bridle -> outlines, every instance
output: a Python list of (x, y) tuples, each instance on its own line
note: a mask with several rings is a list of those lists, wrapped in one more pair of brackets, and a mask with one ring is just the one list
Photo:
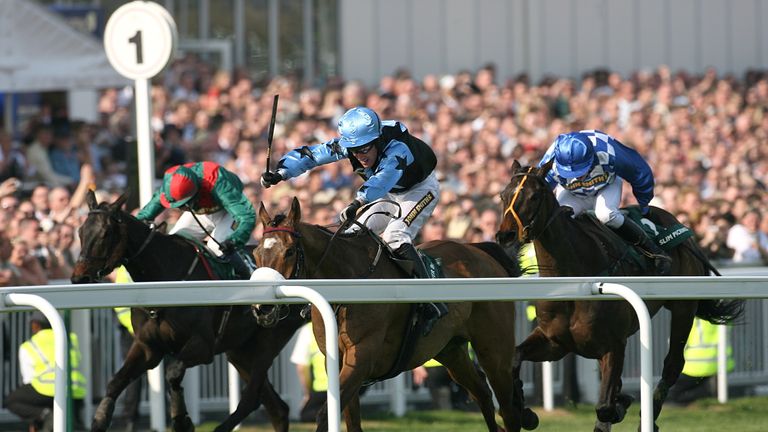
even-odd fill
[[(562, 207), (558, 207), (552, 214), (541, 229), (537, 233), (533, 234), (533, 227), (536, 219), (532, 218), (530, 222), (524, 225), (522, 220), (518, 213), (514, 207), (526, 181), (531, 177), (538, 181), (542, 181), (533, 172), (533, 167), (529, 167), (527, 171), (513, 174), (512, 177), (522, 177), (515, 190), (509, 204), (503, 213), (503, 217), (506, 217), (507, 213), (511, 214), (517, 226), (517, 234), (518, 242), (523, 243), (527, 240), (532, 241), (542, 234), (562, 211)], [(538, 206), (533, 214), (539, 214), (544, 204), (544, 200), (539, 200)]]
[[(96, 271), (96, 278), (101, 279), (107, 275), (115, 268), (121, 265), (126, 265), (141, 254), (149, 244), (157, 231), (153, 225), (149, 234), (135, 253), (129, 257), (118, 258), (125, 253), (127, 246), (127, 227), (122, 218), (116, 215), (113, 211), (102, 209), (91, 209), (88, 214), (89, 216), (93, 214), (105, 215), (111, 220), (118, 224), (120, 235), (116, 246), (112, 248), (112, 253), (107, 252), (104, 256), (96, 256), (84, 253), (80, 256), (87, 261), (102, 261), (104, 264), (101, 269)], [(106, 239), (107, 243), (111, 244), (115, 234), (115, 230), (109, 230)]]
[(302, 235), (297, 231), (288, 227), (280, 226), (276, 226), (274, 227), (265, 227), (263, 234), (266, 234), (276, 232), (284, 232), (289, 234), (295, 239), (296, 249), (296, 259), (290, 279), (299, 279), (306, 266), (305, 257), (303, 246), (300, 240)]

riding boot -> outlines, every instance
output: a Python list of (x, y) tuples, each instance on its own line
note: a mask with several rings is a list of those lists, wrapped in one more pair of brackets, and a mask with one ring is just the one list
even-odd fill
[(616, 231), (620, 236), (634, 245), (639, 247), (643, 252), (647, 256), (653, 260), (657, 273), (662, 276), (670, 275), (671, 267), (671, 259), (668, 254), (652, 241), (646, 234), (642, 228), (629, 218), (625, 218), (624, 222)]
[[(429, 278), (427, 270), (421, 258), (413, 245), (409, 243), (404, 243), (394, 252), (398, 257), (405, 260), (410, 260), (414, 266), (414, 277), (424, 279)], [(437, 302), (426, 304), (422, 306), (422, 314), (426, 319), (424, 335), (428, 334), (432, 329), (436, 321), (448, 313), (448, 308), (445, 303)]]
[(248, 264), (244, 258), (239, 251), (235, 251), (230, 254), (222, 256), (226, 260), (231, 264), (236, 274), (239, 279), (250, 279), (253, 269)]

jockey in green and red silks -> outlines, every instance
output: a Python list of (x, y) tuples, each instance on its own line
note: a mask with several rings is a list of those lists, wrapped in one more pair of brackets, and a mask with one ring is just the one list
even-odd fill
[(214, 240), (208, 242), (209, 248), (217, 254), (228, 258), (247, 243), (255, 226), (256, 216), (254, 208), (243, 191), (243, 185), (236, 175), (214, 162), (205, 161), (171, 167), (164, 174), (162, 187), (154, 194), (150, 202), (141, 209), (137, 216), (140, 220), (151, 221), (164, 210), (170, 208), (180, 208), (185, 210), (169, 233), (172, 234), (181, 233), (201, 241), (210, 235)]

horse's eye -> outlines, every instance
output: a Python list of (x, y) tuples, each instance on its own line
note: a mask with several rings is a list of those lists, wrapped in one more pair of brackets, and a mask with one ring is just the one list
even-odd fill
[(295, 253), (295, 248), (290, 248), (288, 250), (287, 248), (285, 255), (287, 256), (285, 257), (290, 257), (294, 255)]

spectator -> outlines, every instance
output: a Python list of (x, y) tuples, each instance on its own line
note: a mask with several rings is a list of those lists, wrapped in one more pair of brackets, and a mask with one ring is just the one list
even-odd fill
[[(54, 363), (54, 335), (48, 320), (38, 311), (32, 313), (29, 321), (32, 337), (19, 346), (19, 368), (22, 378), (23, 385), (11, 392), (5, 399), (6, 408), (30, 424), (30, 428), (38, 432), (51, 432), (53, 428), (53, 404), (55, 371), (53, 367)], [(70, 333), (70, 357), (72, 392), (76, 413), (82, 409), (86, 386), (85, 378), (79, 369), (80, 353), (77, 337), (74, 333)], [(77, 413), (75, 419), (75, 423), (82, 423)]]
[[(718, 358), (719, 326), (710, 323), (696, 317), (684, 351), (685, 363), (682, 373), (675, 384), (670, 390), (667, 400), (672, 403), (686, 405), (701, 398), (714, 396), (716, 385), (716, 379), (718, 368)], [(731, 372), (734, 368), (733, 352), (730, 343), (727, 349), (727, 370)]]
[(38, 259), (34, 255), (30, 253), (30, 249), (26, 241), (20, 238), (18, 238), (12, 241), (13, 248), (9, 260), (19, 271), (19, 275), (17, 280), (19, 285), (43, 285), (47, 284), (48, 280), (45, 269)]
[(464, 389), (452, 380), (446, 368), (436, 360), (432, 359), (422, 365), (412, 370), (413, 378), (413, 384), (416, 386), (425, 386), (429, 390), (431, 398), (431, 409), (436, 410), (466, 410), (470, 409), (468, 394)]
[(74, 183), (74, 179), (66, 175), (61, 174), (55, 171), (50, 158), (49, 153), (53, 145), (54, 137), (52, 129), (48, 126), (41, 126), (35, 134), (35, 141), (28, 147), (26, 152), (29, 170), (28, 177), (31, 179), (41, 181), (53, 186), (68, 185)]
[(735, 251), (733, 259), (734, 263), (765, 265), (768, 261), (768, 238), (759, 229), (760, 223), (760, 214), (758, 210), (754, 209), (750, 209), (745, 212), (739, 223), (730, 228), (727, 239), (727, 246)]
[(9, 286), (20, 285), (19, 279), (20, 275), (20, 271), (14, 264), (9, 261), (12, 254), (13, 248), (10, 240), (6, 236), (4, 232), (0, 231), (0, 286)]

